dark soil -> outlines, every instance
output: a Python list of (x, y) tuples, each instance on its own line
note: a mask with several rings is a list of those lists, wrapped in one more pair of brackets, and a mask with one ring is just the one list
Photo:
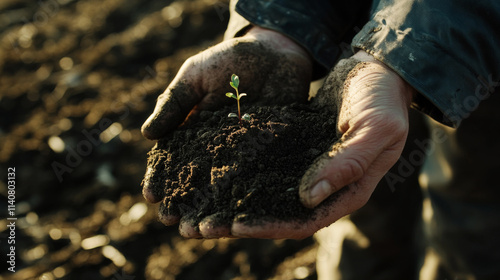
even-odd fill
[(287, 106), (243, 106), (243, 110), (251, 115), (252, 119), (240, 126), (237, 119), (226, 117), (235, 108), (228, 107), (216, 112), (202, 111), (196, 119), (160, 140), (149, 154), (148, 165), (151, 171), (147, 173), (145, 179), (155, 183), (152, 187), (156, 196), (165, 197), (161, 209), (168, 215), (187, 216), (196, 222), (212, 214), (217, 214), (219, 223), (230, 224), (237, 215), (239, 220), (252, 221), (261, 219), (302, 220), (312, 218), (313, 211), (305, 207), (299, 202), (298, 187), (302, 176), (315, 159), (330, 148), (335, 141), (335, 119), (332, 114), (313, 106), (295, 103)]

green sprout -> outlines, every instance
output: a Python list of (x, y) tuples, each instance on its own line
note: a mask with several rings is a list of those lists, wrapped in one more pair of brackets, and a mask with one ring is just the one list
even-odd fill
[(228, 117), (238, 117), (240, 126), (242, 126), (242, 119), (248, 121), (251, 119), (250, 115), (246, 113), (242, 116), (241, 117), (240, 102), (241, 97), (246, 96), (246, 93), (242, 93), (240, 94), (238, 89), (239, 85), (239, 78), (236, 74), (232, 74), (230, 84), (235, 90), (236, 92), (236, 96), (235, 94), (230, 92), (226, 93), (226, 96), (232, 98), (236, 99), (237, 101), (238, 114), (233, 113), (229, 113)]

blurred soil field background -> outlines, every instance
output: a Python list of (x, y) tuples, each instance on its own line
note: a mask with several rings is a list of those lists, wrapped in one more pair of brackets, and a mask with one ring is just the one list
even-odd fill
[[(214, 0), (171, 1), (107, 0), (1, 0), (0, 5), (0, 225), (1, 279), (283, 279), (315, 279), (315, 260), (317, 247), (311, 238), (299, 241), (289, 240), (188, 240), (179, 236), (177, 227), (166, 227), (157, 220), (157, 205), (147, 204), (141, 194), (140, 184), (146, 168), (147, 153), (155, 143), (144, 139), (139, 131), (142, 123), (152, 111), (157, 97), (168, 84), (184, 61), (190, 56), (220, 41), (229, 17), (228, 1)], [(15, 216), (16, 220), (15, 241), (15, 274), (8, 271), (7, 257), (10, 247), (8, 243), (8, 167), (15, 167)]]

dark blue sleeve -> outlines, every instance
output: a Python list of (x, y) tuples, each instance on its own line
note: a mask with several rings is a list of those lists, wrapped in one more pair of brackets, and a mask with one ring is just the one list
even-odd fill
[[(283, 33), (296, 41), (307, 49), (318, 65), (316, 74), (323, 74), (335, 64), (342, 52), (342, 46), (351, 41), (352, 31), (359, 31), (352, 41), (352, 48), (364, 50), (390, 67), (418, 91), (413, 106), (442, 123), (456, 127), (500, 84), (500, 0), (459, 0), (449, 1), (415, 0), (336, 1), (316, 0), (239, 0), (235, 9), (247, 22)], [(364, 17), (372, 7), (369, 18)]]
[(455, 127), (475, 109), (481, 101), (487, 98), (500, 83), (500, 0), (413, 1), (380, 0), (375, 3), (371, 18), (354, 39), (352, 43), (353, 47), (364, 50), (393, 69), (420, 93), (414, 101), (415, 107), (442, 123)]
[(324, 75), (336, 63), (346, 46), (350, 49), (350, 43), (354, 35), (368, 18), (371, 2), (366, 0), (350, 1), (306, 0), (239, 0), (236, 6), (236, 11), (247, 20), (255, 25), (274, 30), (286, 35), (300, 44), (308, 51), (320, 67), (316, 67), (315, 78)]

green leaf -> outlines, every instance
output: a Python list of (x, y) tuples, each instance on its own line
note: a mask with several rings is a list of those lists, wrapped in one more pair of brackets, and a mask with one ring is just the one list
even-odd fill
[(230, 113), (229, 112), (228, 117), (234, 117), (238, 118), (238, 115), (235, 113)]
[(250, 121), (251, 120), (251, 116), (247, 113), (245, 113), (242, 117), (242, 119), (246, 121)]
[(228, 92), (226, 94), (227, 98), (228, 97), (237, 99), (237, 97), (234, 93)]
[(237, 89), (239, 86), (239, 77), (237, 75), (233, 74), (232, 73), (230, 85), (234, 88)]

